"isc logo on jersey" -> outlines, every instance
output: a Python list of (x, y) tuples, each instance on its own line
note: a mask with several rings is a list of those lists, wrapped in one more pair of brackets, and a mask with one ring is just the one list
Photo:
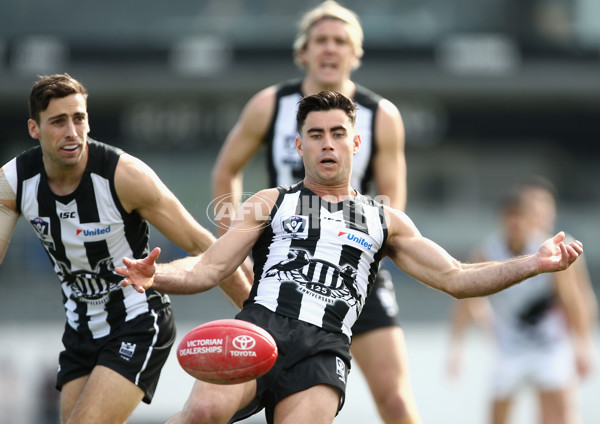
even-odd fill
[(350, 241), (351, 242), (359, 245), (366, 248), (367, 250), (371, 250), (373, 245), (373, 243), (369, 243), (364, 237), (360, 237), (354, 234), (346, 232), (341, 231), (338, 233), (338, 237), (343, 237)]

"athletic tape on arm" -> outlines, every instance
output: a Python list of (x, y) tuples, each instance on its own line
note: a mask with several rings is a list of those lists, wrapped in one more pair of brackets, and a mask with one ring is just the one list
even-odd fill
[[(9, 242), (16, 226), (19, 216), (17, 213), (4, 204), (0, 203), (0, 239)], [(0, 200), (7, 200), (12, 201), (16, 199), (16, 195), (10, 186), (4, 172), (0, 169)]]

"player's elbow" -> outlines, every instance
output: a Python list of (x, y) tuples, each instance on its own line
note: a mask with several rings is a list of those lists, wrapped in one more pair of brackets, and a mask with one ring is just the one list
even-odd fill
[(241, 171), (238, 171), (227, 165), (220, 162), (218, 162), (213, 168), (211, 172), (211, 178), (213, 182), (213, 188), (229, 184), (240, 175)]
[(461, 281), (457, 272), (444, 272), (443, 275), (436, 279), (435, 283), (430, 285), (443, 292), (451, 296), (456, 299), (463, 299), (471, 296), (465, 284)]
[(463, 290), (454, 290), (456, 291), (448, 292), (447, 292), (449, 295), (458, 300), (467, 299), (465, 298), (475, 297), (472, 295)]
[(475, 296), (469, 289), (465, 284), (458, 279), (452, 278), (454, 276), (451, 274), (446, 276), (443, 280), (443, 282), (439, 284), (439, 289), (454, 298), (459, 300)]

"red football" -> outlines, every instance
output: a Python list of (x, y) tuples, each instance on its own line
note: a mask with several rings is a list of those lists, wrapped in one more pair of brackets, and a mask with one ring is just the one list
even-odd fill
[(264, 375), (274, 364), (278, 355), (277, 345), (271, 335), (264, 329), (246, 321), (235, 319), (222, 319), (209, 322), (199, 326), (188, 332), (180, 341), (177, 351), (177, 357), (180, 364), (187, 373), (200, 380), (216, 384), (233, 384), (245, 382)]

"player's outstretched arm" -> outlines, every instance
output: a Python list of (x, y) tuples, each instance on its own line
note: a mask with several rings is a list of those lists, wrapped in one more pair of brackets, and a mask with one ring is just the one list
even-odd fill
[(398, 267), (416, 279), (432, 287), (443, 291), (457, 298), (483, 296), (495, 293), (540, 273), (559, 271), (568, 268), (583, 251), (582, 243), (575, 241), (567, 244), (563, 243), (564, 235), (563, 231), (545, 241), (536, 253), (504, 261), (494, 261), (471, 264), (463, 264), (454, 258), (440, 246), (420, 234), (418, 230), (406, 215), (398, 211), (387, 209), (391, 212), (386, 217), (389, 223), (389, 234), (386, 246), (386, 252)]
[[(120, 283), (125, 287), (131, 285), (137, 291), (142, 293), (151, 287), (158, 291), (171, 294), (192, 294), (201, 292), (211, 289), (229, 277), (244, 260), (251, 248), (248, 241), (244, 242), (226, 234), (215, 242), (204, 254), (197, 256), (190, 256), (167, 263), (155, 264), (160, 252), (160, 248), (154, 248), (146, 258), (135, 260), (128, 258), (123, 258), (124, 267), (117, 267), (115, 271), (126, 278)], [(242, 282), (239, 286), (243, 292), (239, 294), (229, 294), (229, 290), (226, 290), (230, 298), (239, 306), (248, 295), (250, 284), (240, 269), (234, 278)], [(248, 234), (242, 233), (247, 240)], [(233, 280), (227, 280), (230, 284)], [(244, 248), (249, 245), (248, 249)]]
[[(115, 271), (126, 278), (122, 281), (123, 286), (131, 285), (137, 290), (142, 292), (150, 287), (162, 292), (176, 294), (191, 294), (205, 291), (219, 284), (233, 273), (246, 258), (264, 228), (264, 223), (268, 220), (271, 210), (277, 199), (278, 193), (276, 189), (264, 190), (253, 196), (245, 202), (242, 211), (246, 211), (235, 218), (229, 231), (221, 237), (201, 256), (188, 257), (165, 264), (154, 264), (160, 253), (160, 249), (154, 249), (147, 258), (138, 260), (122, 259), (126, 268), (119, 267)], [(245, 300), (249, 291), (250, 284), (241, 270), (237, 270), (238, 277), (244, 281), (243, 289), (239, 296), (230, 296), (238, 306)]]

